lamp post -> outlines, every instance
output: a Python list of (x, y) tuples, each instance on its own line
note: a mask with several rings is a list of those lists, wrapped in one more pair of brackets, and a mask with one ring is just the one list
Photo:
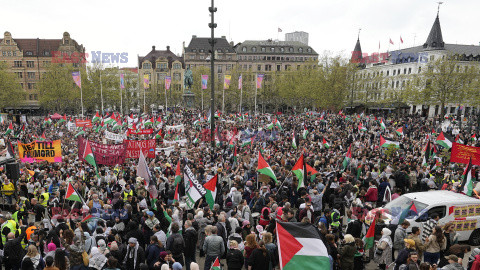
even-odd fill
[(211, 49), (211, 54), (210, 58), (211, 62), (211, 100), (210, 115), (211, 143), (212, 151), (212, 160), (214, 159), (215, 145), (214, 132), (215, 128), (214, 111), (214, 104), (215, 106), (214, 99), (215, 81), (214, 66), (215, 46), (215, 42), (214, 29), (218, 26), (214, 21), (214, 15), (217, 9), (214, 5), (214, 0), (211, 0), (211, 7), (209, 7), (209, 11), (211, 15), (211, 23), (209, 23), (209, 27), (211, 30), (211, 37), (210, 41)]

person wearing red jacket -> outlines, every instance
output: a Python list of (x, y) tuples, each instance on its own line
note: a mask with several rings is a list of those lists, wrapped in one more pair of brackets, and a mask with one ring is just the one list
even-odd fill
[(372, 205), (372, 207), (375, 207), (375, 203), (377, 202), (378, 198), (378, 192), (377, 188), (375, 184), (375, 181), (372, 181), (371, 180), (370, 185), (365, 196), (365, 200), (366, 202), (370, 202)]

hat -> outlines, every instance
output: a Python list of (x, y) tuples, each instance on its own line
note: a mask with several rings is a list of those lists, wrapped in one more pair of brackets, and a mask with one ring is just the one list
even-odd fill
[(232, 207), (232, 202), (227, 202), (226, 206), (228, 207)]
[(47, 245), (47, 249), (50, 253), (50, 251), (55, 251), (57, 247), (56, 246), (54, 243), (50, 243)]
[(153, 215), (154, 217), (154, 213), (151, 211), (147, 211), (146, 213), (147, 215), (152, 217)]
[(245, 219), (242, 223), (242, 228), (250, 224), (250, 221), (246, 220)]
[(346, 234), (344, 237), (345, 243), (351, 243), (355, 242), (355, 238), (350, 234)]
[(168, 163), (166, 163), (165, 165), (166, 167), (170, 167), (172, 166)]
[(387, 228), (383, 228), (382, 231), (383, 235), (390, 236), (391, 234), (391, 230), (390, 230)]
[(132, 237), (130, 239), (129, 237), (128, 243), (130, 243), (137, 244), (138, 242), (136, 238)]
[(415, 241), (412, 239), (404, 239), (404, 242), (410, 245), (410, 247), (415, 247)]
[(453, 254), (445, 257), (447, 260), (451, 260), (455, 262), (458, 262), (459, 258), (455, 255), (454, 256)]
[(174, 262), (172, 266), (173, 270), (182, 270), (182, 265), (178, 262)]

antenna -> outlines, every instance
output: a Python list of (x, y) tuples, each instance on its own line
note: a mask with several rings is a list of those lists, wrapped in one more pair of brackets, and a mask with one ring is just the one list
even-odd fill
[(357, 39), (359, 39), (360, 31), (363, 29), (359, 28), (358, 33)]
[(439, 14), (440, 5), (444, 3), (440, 1), (438, 2), (436, 3), (438, 3), (437, 12), (437, 17)]

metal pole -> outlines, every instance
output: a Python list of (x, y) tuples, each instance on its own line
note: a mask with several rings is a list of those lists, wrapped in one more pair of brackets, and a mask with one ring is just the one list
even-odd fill
[(242, 85), (240, 91), (241, 89), (240, 98), (240, 107), (239, 112), (240, 110), (240, 116), (242, 116), (242, 105), (243, 89), (243, 78), (242, 74), (240, 75), (242, 79)]
[(258, 78), (258, 74), (256, 74), (256, 75), (255, 79), (256, 77), (254, 84), (255, 82), (255, 89), (256, 89), (255, 93), (254, 112), (254, 116), (256, 116), (257, 106), (257, 94), (258, 88), (257, 84)]
[[(120, 108), (120, 112), (123, 116), (123, 98), (122, 91), (122, 87), (120, 84), (120, 95), (121, 101)], [(120, 76), (120, 80), (121, 82), (121, 78)], [(120, 69), (119, 72), (120, 74)]]
[(168, 110), (167, 95), (167, 90), (165, 86), (165, 82), (164, 84), (165, 92), (165, 114), (166, 114)]
[(225, 103), (224, 105), (225, 99), (225, 89), (223, 89), (222, 105), (222, 112), (225, 113), (224, 107)]
[[(81, 91), (81, 116), (83, 120), (84, 114), (83, 98), (83, 91), (82, 87), (80, 87)], [(81, 83), (81, 69), (79, 69), (80, 81)]]
[(211, 28), (211, 41), (210, 39), (211, 47), (211, 97), (210, 116), (211, 128), (210, 126), (211, 132), (211, 141), (212, 161), (214, 157), (215, 147), (214, 131), (215, 129), (215, 116), (214, 118), (215, 102), (214, 98), (215, 90), (215, 74), (214, 70), (215, 42), (214, 30), (217, 26), (214, 21), (214, 15), (217, 10), (214, 6), (214, 0), (211, 0), (211, 6), (209, 10), (211, 14), (211, 22), (208, 27)]
[(101, 69), (99, 70), (100, 74), (100, 80), (101, 96), (101, 107), (102, 113), (103, 115), (104, 108), (103, 97), (103, 93), (102, 80), (101, 73)]

